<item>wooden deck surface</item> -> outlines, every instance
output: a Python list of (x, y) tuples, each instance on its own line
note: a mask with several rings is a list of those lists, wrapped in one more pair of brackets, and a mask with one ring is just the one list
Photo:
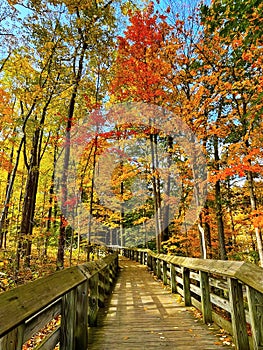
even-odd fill
[(121, 271), (116, 285), (110, 298), (105, 308), (100, 310), (98, 321), (98, 326), (89, 330), (89, 345), (88, 349), (95, 350), (118, 350), (157, 349), (164, 348), (170, 350), (210, 350), (235, 349), (230, 345), (224, 344), (224, 339), (215, 325), (204, 325), (201, 320), (195, 317), (191, 307), (184, 307), (180, 301), (178, 295), (174, 295), (158, 281), (148, 272), (146, 267), (122, 257), (121, 256), (120, 261)]

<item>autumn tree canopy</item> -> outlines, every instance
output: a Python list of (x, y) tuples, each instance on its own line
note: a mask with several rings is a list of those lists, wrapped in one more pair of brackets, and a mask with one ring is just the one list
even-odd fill
[[(215, 1), (203, 4), (193, 2), (181, 3), (174, 1), (130, 1), (16, 0), (5, 0), (0, 4), (0, 164), (0, 248), (12, 256), (14, 280), (18, 278), (22, 266), (30, 267), (32, 259), (48, 259), (49, 251), (56, 256), (57, 268), (63, 268), (67, 250), (71, 260), (75, 251), (84, 251), (90, 259), (91, 250), (84, 247), (94, 244), (144, 246), (161, 251), (186, 256), (228, 259), (245, 259), (263, 265), (262, 229), (263, 217), (262, 184), (262, 96), (263, 92), (262, 61), (262, 3), (256, 0), (244, 5), (242, 1)], [(206, 161), (207, 179), (205, 200), (201, 202), (197, 187), (196, 168), (191, 165), (191, 142), (197, 143)], [(163, 113), (157, 117), (145, 113), (132, 118), (126, 115), (128, 105), (153, 106)], [(199, 214), (192, 224), (188, 224), (189, 211), (194, 199), (199, 206)], [(176, 136), (186, 135), (186, 127), (190, 129), (189, 143), (185, 147), (176, 140)], [(102, 168), (108, 154), (114, 156), (109, 167)], [(74, 153), (73, 142), (79, 146), (80, 154)], [(74, 187), (71, 183), (73, 168), (76, 173)], [(58, 172), (58, 164), (64, 165)]]

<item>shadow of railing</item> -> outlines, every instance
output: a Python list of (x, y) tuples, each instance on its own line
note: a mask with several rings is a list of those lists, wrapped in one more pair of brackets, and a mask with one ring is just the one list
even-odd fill
[(263, 350), (263, 269), (255, 265), (249, 263), (237, 261), (229, 261), (191, 258), (172, 256), (161, 254), (156, 254), (149, 250), (123, 248), (123, 254), (127, 257), (147, 266), (158, 278), (162, 280), (164, 285), (170, 285), (172, 293), (179, 293), (184, 299), (185, 306), (193, 305), (202, 312), (203, 321), (208, 324), (214, 322), (233, 335), (235, 345), (238, 350)]

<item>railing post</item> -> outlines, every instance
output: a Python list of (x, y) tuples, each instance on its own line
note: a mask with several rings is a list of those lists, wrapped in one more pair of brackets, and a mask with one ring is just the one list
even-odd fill
[(233, 278), (228, 278), (229, 288), (229, 294), (231, 310), (231, 318), (233, 334), (234, 339), (237, 350), (248, 350), (249, 348), (248, 334), (247, 334), (245, 314), (244, 307), (243, 297), (242, 286), (237, 280)]
[(156, 274), (157, 276), (157, 260), (153, 255), (152, 260), (152, 270), (155, 276)]
[(251, 324), (252, 337), (253, 341), (253, 349), (256, 350), (263, 348), (263, 295), (261, 294), (251, 287), (247, 287), (247, 294)]
[(87, 349), (88, 339), (88, 281), (86, 281), (76, 288), (76, 318), (75, 339), (75, 349)]
[(163, 261), (163, 284), (166, 285), (167, 285), (167, 262), (165, 261)]
[(144, 260), (143, 264), (146, 265), (147, 265), (147, 259), (148, 261), (147, 256), (147, 252), (144, 252)]
[(157, 258), (156, 261), (156, 275), (158, 279), (161, 279), (161, 264), (160, 259)]
[(185, 306), (191, 306), (191, 299), (190, 282), (190, 270), (188, 268), (184, 267), (182, 267), (183, 286), (184, 296), (184, 300)]
[(176, 275), (176, 271), (175, 264), (174, 266), (171, 262), (170, 267), (171, 280), (170, 278), (171, 284), (171, 289), (172, 293), (176, 293), (177, 291)]
[(147, 264), (148, 268), (152, 271), (152, 257), (149, 253), (147, 256)]
[(61, 318), (60, 342), (60, 349), (63, 350), (75, 350), (74, 337), (75, 328), (76, 322), (76, 289), (73, 289), (62, 297)]
[(200, 280), (201, 300), (202, 306), (203, 322), (207, 324), (212, 322), (212, 307), (210, 297), (209, 278), (209, 276), (207, 272), (199, 271)]
[(23, 339), (25, 326), (26, 325), (22, 324), (11, 331), (2, 338), (0, 342), (0, 349), (3, 350), (22, 350), (23, 344)]
[(139, 259), (138, 258), (139, 253), (137, 249), (135, 252), (135, 259), (137, 263)]
[(111, 266), (107, 265), (104, 271), (105, 283), (105, 295), (109, 295), (110, 291), (110, 282), (109, 278), (110, 274), (110, 267)]
[(96, 326), (97, 324), (97, 316), (99, 307), (98, 304), (98, 280), (99, 278), (98, 273), (95, 273), (89, 280), (89, 292), (90, 290), (89, 299), (89, 305), (88, 320), (89, 326)]
[(142, 263), (142, 252), (140, 250), (139, 255), (139, 261), (141, 265)]
[(98, 272), (99, 277), (98, 284), (98, 303), (99, 307), (103, 307), (105, 306), (106, 288), (105, 273), (104, 268), (103, 270)]

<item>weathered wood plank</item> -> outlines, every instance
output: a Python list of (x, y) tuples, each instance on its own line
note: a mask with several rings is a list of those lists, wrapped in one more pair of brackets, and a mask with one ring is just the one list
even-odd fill
[(25, 326), (26, 325), (22, 324), (17, 327), (4, 336), (0, 341), (0, 349), (3, 350), (22, 350), (24, 334)]
[(57, 344), (58, 344), (60, 337), (60, 327), (59, 327), (56, 329), (43, 340), (43, 342), (36, 347), (35, 350), (49, 350), (54, 349)]
[(45, 309), (40, 313), (35, 316), (33, 318), (26, 322), (26, 324), (23, 341), (25, 342), (29, 339), (37, 332), (41, 329), (53, 319), (61, 313), (61, 299), (58, 300), (58, 301), (53, 304), (52, 305), (52, 306)]
[(90, 328), (89, 333), (89, 350), (114, 349), (114, 350), (159, 349), (164, 347), (168, 350), (180, 349), (187, 350), (211, 350), (215, 349), (220, 350), (233, 348), (231, 346), (214, 344), (221, 341), (216, 335), (218, 332), (218, 328), (205, 325), (199, 320), (195, 319), (192, 312), (192, 307), (186, 307), (181, 303), (176, 303), (176, 296), (170, 293), (167, 287), (164, 289), (161, 284), (154, 280), (147, 270), (135, 263), (124, 260), (119, 278), (106, 309), (99, 311), (98, 326)]
[(37, 280), (4, 293), (0, 294), (0, 337), (7, 333), (10, 329), (14, 328), (34, 315), (63, 295), (70, 289), (75, 287), (86, 280), (77, 267), (72, 267), (55, 273), (51, 275)]

